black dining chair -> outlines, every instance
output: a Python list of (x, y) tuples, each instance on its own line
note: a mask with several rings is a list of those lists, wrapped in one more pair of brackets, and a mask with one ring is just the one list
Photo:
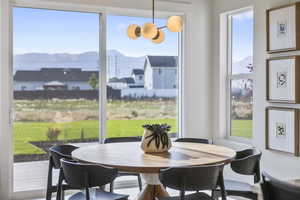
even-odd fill
[(300, 186), (297, 186), (293, 184), (279, 180), (271, 176), (265, 172), (263, 172), (262, 176), (263, 182), (262, 180), (261, 187), (262, 191), (264, 200), (299, 200), (300, 198)]
[[(104, 140), (104, 144), (113, 143), (131, 142), (140, 142), (142, 138), (140, 137), (114, 137), (112, 138), (107, 138)], [(131, 172), (119, 171), (118, 173), (118, 177), (125, 176), (136, 176), (138, 180), (139, 189), (141, 192), (142, 188), (142, 182), (140, 174), (138, 173)], [(111, 182), (110, 187), (110, 192), (113, 192), (114, 186), (114, 182)]]
[(179, 138), (174, 141), (175, 142), (183, 142), (198, 143), (209, 144), (209, 140), (208, 139), (198, 138)]
[(59, 176), (59, 183), (58, 185), (59, 189), (57, 195), (57, 199), (60, 200), (61, 195), (62, 187), (63, 180), (70, 186), (74, 189), (82, 189), (86, 192), (79, 192), (71, 196), (68, 200), (90, 200), (91, 198), (90, 193), (90, 189), (93, 188), (94, 190), (94, 197), (98, 200), (127, 200), (129, 196), (115, 193), (107, 192), (101, 189), (101, 187), (113, 181), (117, 177), (118, 171), (117, 169), (113, 168), (106, 167), (98, 165), (90, 164), (79, 163), (79, 162), (73, 160), (61, 159), (61, 164), (63, 172), (63, 176)]
[[(231, 163), (231, 169), (235, 172), (242, 175), (249, 175), (254, 177), (254, 183), (259, 183), (261, 178), (260, 167), (260, 161), (262, 153), (258, 150), (254, 148), (237, 152), (236, 157)], [(226, 178), (224, 182), (225, 184), (225, 189), (227, 193), (228, 196), (237, 196), (246, 198), (254, 200), (258, 200), (258, 195), (257, 193), (253, 191), (253, 189), (252, 185), (247, 183), (235, 180), (226, 180)], [(215, 192), (216, 196), (219, 196), (219, 192)]]
[[(180, 191), (180, 195), (171, 197), (158, 197), (157, 200), (213, 200), (213, 197), (203, 192), (198, 191), (205, 190), (213, 190), (220, 186), (222, 195), (222, 200), (226, 200), (226, 195), (224, 187), (223, 172), (224, 164), (219, 164), (217, 165), (212, 165), (189, 167), (179, 167), (164, 169), (160, 171), (159, 177), (162, 184), (167, 187)], [(184, 194), (188, 191), (194, 191), (196, 192), (188, 195)]]
[[(53, 176), (53, 172), (55, 169), (60, 171), (61, 167), (60, 159), (64, 158), (69, 159), (71, 159), (71, 155), (72, 151), (73, 151), (78, 148), (78, 147), (71, 145), (66, 144), (64, 145), (55, 145), (50, 148), (49, 149), (49, 165), (48, 172), (47, 185), (46, 196), (46, 200), (51, 200), (52, 196), (52, 193), (57, 192), (57, 185), (53, 185), (53, 180), (52, 182)], [(71, 189), (68, 185), (64, 184), (62, 186), (62, 194), (64, 190)]]

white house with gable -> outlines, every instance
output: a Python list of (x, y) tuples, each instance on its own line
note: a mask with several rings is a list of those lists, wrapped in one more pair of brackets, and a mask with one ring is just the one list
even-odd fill
[(131, 75), (134, 80), (136, 86), (140, 86), (144, 87), (144, 70), (142, 69), (134, 69), (133, 68), (132, 73)]
[(177, 59), (178, 61), (177, 56), (146, 56), (144, 67), (144, 84), (146, 89), (176, 89), (177, 87)]

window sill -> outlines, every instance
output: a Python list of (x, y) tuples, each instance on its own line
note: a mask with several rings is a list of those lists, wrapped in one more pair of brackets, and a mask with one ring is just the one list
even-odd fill
[[(240, 140), (238, 142), (235, 138), (229, 137), (231, 138), (220, 138), (213, 140), (214, 144), (223, 146), (231, 148), (235, 150), (235, 151), (239, 151), (250, 148), (253, 148), (253, 145), (251, 144), (251, 140), (241, 138), (237, 138)], [(245, 140), (247, 141), (244, 141)]]

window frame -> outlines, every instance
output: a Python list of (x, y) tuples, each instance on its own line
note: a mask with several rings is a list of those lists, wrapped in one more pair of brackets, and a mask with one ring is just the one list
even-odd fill
[[(50, 3), (43, 0), (39, 2), (18, 0), (9, 4), (9, 14), (6, 18), (10, 20), (8, 26), (9, 28), (8, 41), (6, 45), (9, 50), (9, 63), (5, 69), (8, 72), (4, 74), (6, 79), (2, 81), (8, 84), (7, 91), (8, 103), (6, 104), (10, 114), (7, 117), (8, 123), (3, 127), (10, 133), (7, 139), (8, 141), (4, 142), (6, 145), (2, 148), (8, 148), (7, 155), (3, 161), (8, 160), (3, 170), (8, 171), (7, 176), (8, 177), (7, 185), (8, 189), (5, 194), (11, 197), (11, 199), (36, 198), (43, 197), (46, 189), (38, 190), (32, 190), (16, 192), (13, 187), (14, 177), (14, 172), (13, 168), (14, 164), (13, 157), (13, 124), (12, 119), (13, 105), (12, 107), (13, 97), (12, 93), (13, 89), (12, 71), (13, 67), (12, 65), (13, 57), (13, 41), (12, 33), (13, 35), (12, 24), (13, 14), (12, 9), (15, 7), (31, 8), (51, 10), (83, 12), (99, 14), (100, 20), (99, 19), (100, 25), (99, 54), (102, 61), (99, 66), (105, 66), (99, 69), (99, 83), (101, 84), (99, 88), (102, 91), (99, 95), (99, 127), (99, 143), (102, 143), (106, 136), (106, 105), (107, 101), (106, 96), (107, 61), (106, 55), (107, 49), (106, 41), (107, 37), (107, 15), (120, 15), (136, 17), (151, 17), (151, 13), (147, 11), (142, 10), (118, 8), (112, 8), (97, 6), (88, 6), (79, 4), (59, 3), (61, 2)], [(178, 36), (178, 55), (179, 59), (178, 66), (178, 88), (177, 105), (178, 113), (177, 117), (178, 129), (178, 135), (181, 137), (185, 128), (183, 110), (184, 110), (183, 106), (184, 82), (184, 66), (186, 64), (185, 55), (185, 42), (186, 38), (185, 33), (188, 26), (184, 26), (183, 30)], [(185, 12), (163, 12), (157, 11), (157, 17), (160, 18), (167, 17), (171, 15), (178, 15), (183, 17), (185, 25), (187, 20), (185, 16)]]
[[(253, 70), (253, 72), (247, 74), (245, 73), (236, 74), (232, 74), (232, 36), (233, 36), (232, 29), (232, 16), (246, 12), (252, 11), (254, 13), (254, 11), (253, 7), (246, 7), (248, 8), (244, 8), (236, 10), (226, 13), (226, 21), (227, 25), (226, 36), (227, 40), (226, 47), (227, 56), (226, 57), (226, 82), (225, 86), (226, 90), (226, 110), (225, 108), (226, 116), (226, 137), (227, 139), (239, 142), (247, 143), (251, 143), (252, 138), (248, 138), (240, 136), (235, 136), (231, 135), (232, 133), (232, 102), (231, 93), (232, 81), (236, 80), (247, 79), (251, 79), (254, 83), (254, 76), (255, 70)], [(253, 39), (254, 37), (254, 22), (253, 24)], [(252, 56), (254, 52), (254, 47), (252, 50)], [(252, 114), (253, 112), (253, 103), (252, 105)], [(253, 123), (253, 116), (252, 118), (252, 125)], [(252, 137), (253, 135), (253, 128), (252, 130)], [(254, 20), (254, 14), (253, 15), (253, 22)], [(254, 39), (253, 42), (254, 44)]]

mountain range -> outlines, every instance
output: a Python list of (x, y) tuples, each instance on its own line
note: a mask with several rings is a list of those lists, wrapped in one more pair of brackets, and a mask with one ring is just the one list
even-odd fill
[[(14, 72), (18, 70), (38, 70), (41, 68), (81, 68), (84, 70), (98, 70), (99, 56), (98, 52), (85, 52), (80, 54), (60, 53), (53, 54), (43, 53), (32, 53), (20, 54), (14, 55)], [(144, 67), (145, 57), (133, 57), (127, 56), (116, 50), (109, 50), (107, 53), (107, 60), (108, 68), (107, 70), (109, 78), (112, 77), (120, 77), (129, 76), (134, 68), (141, 69)]]
[[(85, 52), (77, 54), (63, 53), (50, 54), (46, 53), (32, 53), (20, 54), (14, 55), (14, 73), (18, 70), (38, 70), (41, 68), (81, 68), (84, 70), (98, 70), (99, 56), (98, 52)], [(107, 50), (107, 61), (108, 69), (107, 67), (108, 78), (117, 77), (119, 78), (131, 76), (130, 75), (133, 69), (143, 69), (145, 60), (145, 56), (137, 57), (126, 56), (117, 50)], [(233, 73), (248, 73), (250, 69), (246, 67), (253, 62), (253, 56), (248, 56), (241, 60), (233, 63)]]

